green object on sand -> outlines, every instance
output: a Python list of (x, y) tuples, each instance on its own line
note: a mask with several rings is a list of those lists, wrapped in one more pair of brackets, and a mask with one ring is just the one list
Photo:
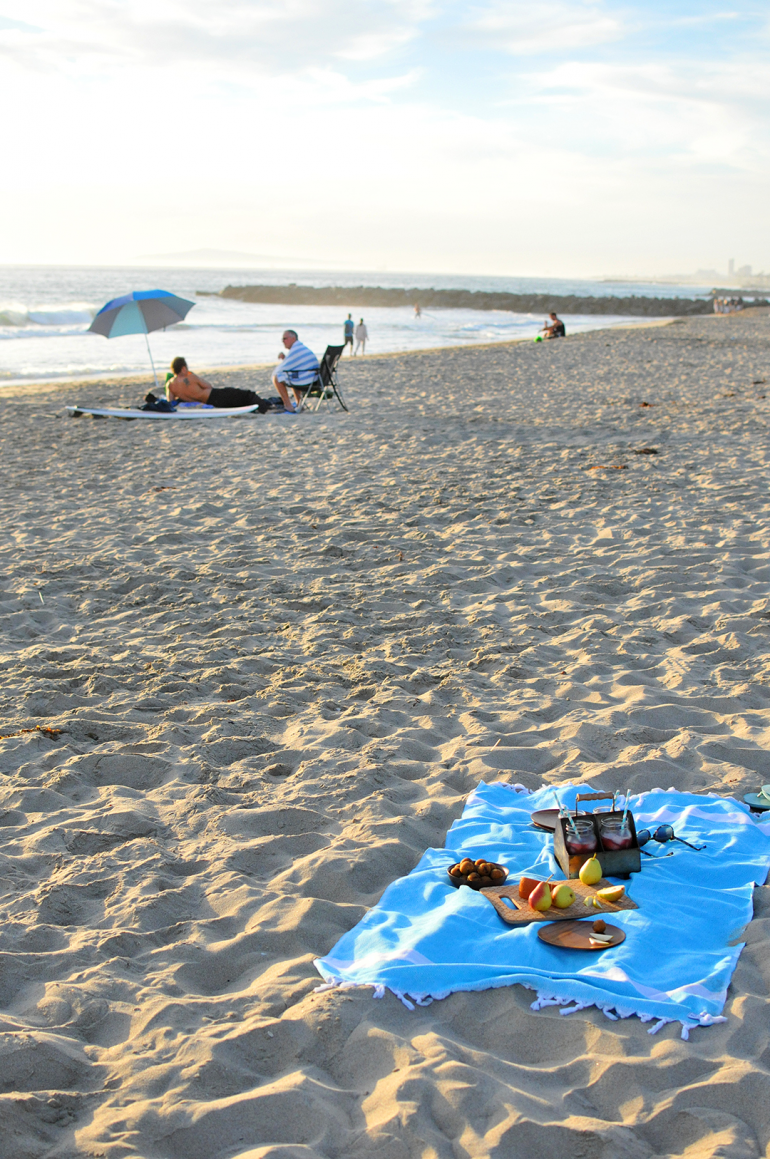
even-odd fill
[(770, 810), (770, 783), (762, 786), (758, 793), (749, 793), (744, 796), (744, 802), (748, 804), (751, 808), (759, 810)]
[(534, 340), (536, 342), (542, 342), (543, 340), (542, 335), (537, 335)]

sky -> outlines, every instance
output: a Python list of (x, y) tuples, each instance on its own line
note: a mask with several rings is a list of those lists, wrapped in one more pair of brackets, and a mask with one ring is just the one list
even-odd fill
[(770, 179), (770, 11), (766, 4), (709, 0), (645, 0), (644, 4), (591, 0), (215, 0), (0, 0), (0, 91), (6, 111), (2, 137), (0, 263), (114, 263), (202, 248), (249, 252), (272, 264), (349, 269), (533, 276), (641, 276), (745, 265), (770, 270), (770, 235), (765, 224)]

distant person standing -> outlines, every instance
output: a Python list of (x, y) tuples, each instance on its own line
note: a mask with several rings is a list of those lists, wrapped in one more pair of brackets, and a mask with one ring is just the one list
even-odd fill
[(364, 355), (366, 342), (368, 338), (368, 331), (363, 318), (361, 318), (358, 325), (356, 325), (355, 330), (356, 348), (355, 346), (354, 354), (358, 354), (359, 347), (363, 356)]
[(415, 303), (414, 310), (415, 318), (421, 317), (422, 312), (421, 307), (419, 303)]
[(347, 318), (344, 323), (344, 340), (343, 355), (349, 344), (351, 348), (351, 354), (353, 354), (354, 335), (355, 325), (352, 318), (352, 315), (349, 313)]

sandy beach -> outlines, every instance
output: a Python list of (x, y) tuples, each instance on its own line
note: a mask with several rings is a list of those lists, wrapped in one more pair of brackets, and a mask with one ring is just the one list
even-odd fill
[[(599, 1010), (531, 1012), (532, 993), (520, 987), (454, 996), (416, 1011), (365, 989), (319, 993), (314, 964), (430, 846), (439, 846), (475, 784), (500, 778), (532, 788), (581, 780), (610, 791), (676, 787), (738, 796), (770, 781), (770, 448), (770, 310), (740, 314), (581, 334), (565, 341), (462, 348), (344, 361), (340, 377), (351, 412), (183, 423), (69, 419), (65, 404), (136, 405), (151, 381), (10, 388), (0, 392), (3, 483), (0, 793), (0, 1159), (566, 1159), (760, 1159), (770, 1147), (770, 887), (761, 887), (721, 1023), (683, 1041), (674, 1025), (651, 1037), (638, 1018), (609, 1022)], [(272, 393), (266, 368), (220, 373), (215, 382)]]

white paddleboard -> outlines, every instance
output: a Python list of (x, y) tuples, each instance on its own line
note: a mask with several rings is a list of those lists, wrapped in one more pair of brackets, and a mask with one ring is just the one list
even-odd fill
[(208, 419), (242, 415), (252, 413), (258, 410), (258, 403), (248, 406), (233, 408), (181, 408), (175, 411), (164, 412), (160, 411), (146, 411), (139, 409), (115, 409), (69, 406), (65, 408), (74, 418), (86, 414), (101, 417), (114, 417), (124, 419), (175, 420), (184, 419)]

